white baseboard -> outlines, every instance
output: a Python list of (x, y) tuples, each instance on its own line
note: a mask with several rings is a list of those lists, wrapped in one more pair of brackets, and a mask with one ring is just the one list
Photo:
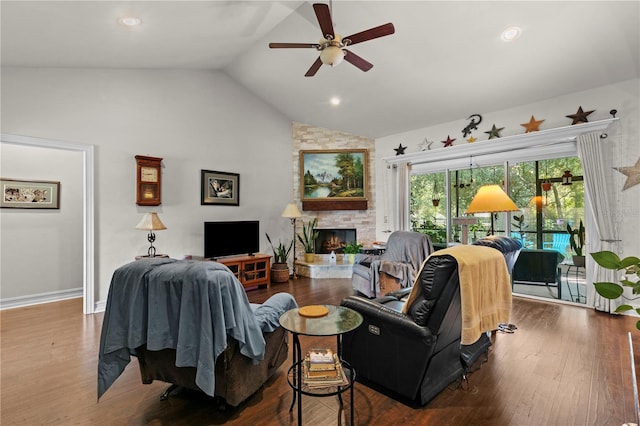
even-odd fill
[(97, 313), (104, 312), (106, 308), (106, 301), (99, 301), (95, 303), (94, 308), (94, 313)]
[(83, 288), (76, 288), (74, 289), (64, 290), (33, 295), (14, 297), (12, 298), (0, 299), (0, 310), (16, 308), (64, 300), (75, 298), (83, 298)]

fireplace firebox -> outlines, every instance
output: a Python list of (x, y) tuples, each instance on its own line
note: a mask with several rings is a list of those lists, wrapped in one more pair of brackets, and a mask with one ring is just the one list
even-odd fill
[(318, 231), (318, 236), (315, 241), (315, 254), (327, 254), (333, 251), (336, 253), (342, 253), (345, 245), (349, 243), (357, 241), (356, 236), (356, 229), (347, 229), (343, 228), (325, 229), (316, 228), (315, 230)]

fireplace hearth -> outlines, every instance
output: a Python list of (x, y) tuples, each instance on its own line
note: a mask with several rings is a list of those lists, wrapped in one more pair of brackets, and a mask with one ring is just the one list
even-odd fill
[(315, 241), (315, 254), (329, 254), (332, 250), (336, 253), (343, 253), (344, 246), (348, 243), (357, 241), (356, 236), (356, 229), (342, 228), (337, 228), (325, 229), (317, 228), (314, 230), (318, 231), (318, 236)]

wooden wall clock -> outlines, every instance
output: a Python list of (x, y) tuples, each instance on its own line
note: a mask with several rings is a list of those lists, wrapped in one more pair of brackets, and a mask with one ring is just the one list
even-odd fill
[(161, 204), (161, 164), (162, 158), (144, 156), (136, 155), (136, 204), (142, 206), (156, 206)]

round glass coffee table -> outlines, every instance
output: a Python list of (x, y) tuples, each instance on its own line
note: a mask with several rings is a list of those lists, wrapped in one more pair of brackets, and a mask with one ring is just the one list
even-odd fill
[[(293, 362), (288, 372), (288, 381), (293, 390), (293, 399), (290, 409), (292, 411), (297, 399), (298, 424), (302, 426), (302, 395), (324, 397), (337, 395), (342, 406), (341, 394), (350, 389), (350, 423), (354, 425), (353, 387), (356, 377), (356, 372), (348, 363), (342, 360), (342, 335), (359, 327), (364, 322), (361, 314), (347, 307), (328, 305), (321, 305), (327, 308), (328, 313), (320, 317), (307, 317), (299, 314), (300, 308), (295, 308), (284, 313), (279, 320), (281, 326), (293, 334)], [(310, 387), (302, 381), (302, 367), (304, 360), (302, 354), (299, 335), (314, 336), (336, 336), (337, 351), (343, 370), (348, 381), (346, 385), (317, 388)]]

